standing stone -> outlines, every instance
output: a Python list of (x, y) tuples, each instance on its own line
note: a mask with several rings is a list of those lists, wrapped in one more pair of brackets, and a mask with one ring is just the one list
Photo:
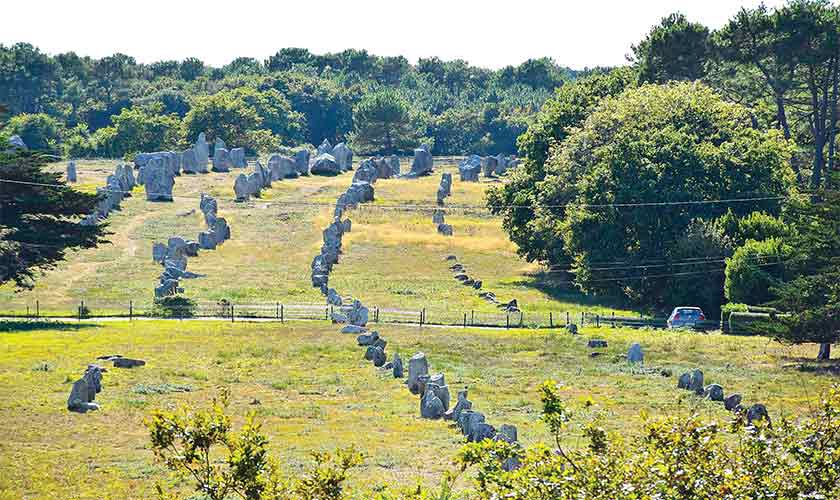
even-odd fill
[(311, 169), (311, 174), (316, 175), (333, 176), (341, 174), (342, 170), (334, 157), (330, 154), (325, 153), (319, 155), (315, 160)]
[(212, 170), (216, 172), (229, 172), (233, 165), (231, 159), (230, 154), (227, 149), (218, 147), (214, 149), (213, 165)]
[(467, 182), (479, 182), (479, 175), (481, 171), (482, 161), (481, 157), (477, 155), (470, 155), (470, 156), (461, 161), (458, 166), (460, 175), (460, 180)]
[(354, 300), (351, 308), (347, 315), (349, 324), (364, 327), (368, 323), (369, 311), (367, 307), (363, 306), (359, 300)]
[(746, 413), (748, 424), (752, 425), (755, 422), (759, 420), (766, 420), (770, 425), (771, 421), (769, 414), (765, 405), (759, 403), (754, 405), (750, 406)]
[(394, 378), (402, 378), (404, 375), (403, 370), (404, 372), (403, 364), (401, 359), (398, 353), (394, 353), (392, 364), (392, 372)]
[(497, 164), (495, 172), (498, 175), (504, 175), (507, 171), (508, 166), (508, 162), (505, 156), (501, 154), (496, 156)]
[(66, 171), (66, 179), (68, 183), (77, 183), (77, 174), (76, 165), (75, 161), (71, 161), (67, 164)]
[(220, 138), (218, 136), (215, 140), (214, 149), (214, 154), (216, 149), (227, 149), (226, 143)]
[(437, 232), (442, 235), (445, 236), (453, 236), (453, 227), (449, 224), (438, 224), (437, 228)]
[(339, 167), (343, 171), (352, 170), (353, 152), (343, 141), (332, 148), (331, 154), (335, 159)]
[(472, 408), (472, 403), (468, 399), (468, 393), (466, 389), (458, 392), (456, 404), (449, 410), (445, 414), (444, 418), (448, 420), (458, 421), (460, 417), (461, 413)]
[(435, 209), (433, 213), (432, 222), (435, 224), (441, 224), (445, 223), (445, 215), (444, 210), (439, 209)]
[(381, 347), (377, 346), (369, 346), (366, 351), (365, 359), (369, 360), (373, 362), (374, 366), (378, 367), (382, 367), (386, 361), (386, 357), (384, 351)]
[(297, 174), (305, 176), (309, 175), (309, 169), (310, 153), (308, 149), (303, 149), (298, 151), (295, 155), (295, 167)]
[(262, 177), (260, 172), (253, 172), (247, 176), (248, 188), (250, 195), (257, 197), (261, 197), (261, 191), (263, 183), (262, 181)]
[(342, 300), (340, 296), (337, 291), (333, 288), (329, 288), (327, 295), (327, 305), (342, 306)]
[(245, 152), (244, 148), (234, 148), (230, 150), (230, 155), (232, 167), (237, 168), (246, 168), (247, 162), (245, 156)]
[(740, 406), (742, 399), (742, 395), (738, 393), (734, 393), (724, 398), (724, 405), (725, 409), (729, 411), (733, 411)]
[(440, 186), (442, 189), (444, 197), (448, 197), (451, 196), (452, 177), (452, 173), (443, 173), (441, 177)]
[(690, 390), (691, 376), (691, 372), (686, 372), (679, 376), (677, 387), (680, 389)]
[(153, 245), (152, 251), (153, 261), (163, 264), (166, 258), (167, 254), (167, 246), (162, 243), (156, 242)]
[(205, 164), (203, 168), (200, 168), (195, 149), (189, 148), (181, 152), (181, 161), (183, 172), (191, 174), (200, 173), (207, 173), (206, 166)]
[(299, 174), (296, 168), (295, 160), (287, 156), (276, 154), (270, 156), (268, 163), (268, 167), (273, 181), (279, 181), (286, 178), (297, 178)]
[(209, 154), (209, 147), (204, 132), (199, 134), (199, 135), (194, 147), (196, 158), (198, 172), (205, 173), (208, 171)]
[(627, 361), (631, 363), (642, 363), (644, 359), (643, 353), (640, 343), (633, 343), (630, 347), (628, 351), (627, 357)]
[(414, 150), (414, 157), (408, 177), (418, 177), (428, 175), (433, 171), (433, 160), (431, 154), (425, 148), (424, 150), (422, 147)]
[(422, 418), (433, 419), (437, 419), (442, 418), (445, 412), (444, 406), (441, 400), (437, 396), (434, 391), (433, 384), (428, 384), (424, 393), (420, 401), (420, 412)]
[(251, 193), (248, 177), (244, 174), (240, 174), (235, 178), (234, 189), (236, 201), (241, 202), (248, 201)]
[(144, 168), (144, 175), (146, 196), (148, 201), (173, 201), (172, 192), (174, 185), (174, 178), (170, 170), (166, 168), (163, 158), (158, 157), (152, 159)]
[(724, 389), (718, 384), (710, 384), (704, 388), (704, 396), (709, 399), (713, 401), (724, 401)]
[(691, 372), (690, 376), (690, 380), (689, 384), (688, 389), (696, 394), (701, 395), (704, 393), (704, 376), (702, 370), (696, 369)]
[(483, 175), (486, 177), (493, 177), (495, 174), (498, 165), (498, 161), (496, 157), (491, 156), (487, 156), (482, 159), (482, 165)]
[(429, 367), (428, 362), (424, 353), (420, 352), (411, 357), (408, 364), (408, 378), (406, 383), (411, 393), (416, 395), (421, 393), (421, 376), (427, 376)]
[(329, 140), (325, 138), (321, 144), (317, 149), (316, 156), (319, 156), (323, 154), (332, 154), (333, 147)]
[(396, 155), (391, 155), (388, 159), (391, 169), (392, 176), (397, 176), (401, 175), (401, 166), (399, 157)]

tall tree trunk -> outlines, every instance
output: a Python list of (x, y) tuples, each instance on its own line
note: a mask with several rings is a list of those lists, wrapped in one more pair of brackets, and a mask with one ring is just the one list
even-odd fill
[(819, 360), (829, 360), (831, 351), (831, 343), (822, 343), (820, 345), (819, 352), (817, 358)]
[[(775, 94), (775, 101), (777, 109), (777, 119), (782, 130), (786, 140), (790, 140), (791, 136), (790, 127), (787, 119), (783, 93), (777, 91)], [(795, 173), (798, 185), (802, 183), (802, 175), (799, 166), (795, 157), (791, 157), (790, 165)]]
[(827, 170), (825, 183), (827, 188), (831, 188), (830, 184), (833, 173), (834, 175), (835, 163), (837, 126), (838, 116), (838, 90), (840, 86), (840, 82), (838, 82), (838, 72), (840, 69), (840, 62), (835, 55), (833, 62), (832, 71), (832, 91), (829, 99), (830, 113), (829, 127), (828, 134), (829, 146), (827, 164)]

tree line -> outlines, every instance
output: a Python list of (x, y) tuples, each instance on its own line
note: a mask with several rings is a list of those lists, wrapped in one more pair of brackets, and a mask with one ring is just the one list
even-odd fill
[(632, 65), (587, 74), (555, 91), (517, 142), (523, 161), (508, 183), (491, 189), (487, 202), (489, 209), (503, 218), (503, 226), (525, 259), (546, 264), (545, 282), (568, 283), (592, 294), (614, 297), (661, 314), (679, 305), (699, 305), (715, 316), (725, 302), (771, 306), (781, 327), (771, 332), (784, 340), (823, 342), (821, 357), (829, 356), (830, 342), (840, 339), (840, 306), (837, 289), (840, 255), (837, 184), (838, 59), (840, 55), (840, 8), (822, 0), (794, 0), (774, 10), (762, 6), (742, 10), (716, 31), (677, 14), (669, 15), (633, 47)]
[(243, 56), (220, 68), (210, 67), (197, 58), (142, 64), (122, 53), (96, 59), (69, 52), (52, 56), (25, 42), (9, 46), (0, 45), (0, 103), (5, 103), (12, 118), (0, 132), (1, 139), (17, 133), (31, 147), (73, 157), (95, 156), (121, 157), (143, 151), (185, 148), (201, 132), (247, 148), (251, 154), (290, 145), (319, 144), (323, 139), (355, 141), (360, 152), (379, 153), (407, 151), (421, 140), (432, 143), (437, 154), (514, 153), (516, 137), (526, 129), (528, 120), (559, 85), (574, 79), (577, 73), (544, 57), (494, 71), (474, 66), (462, 60), (421, 59), (413, 66), (403, 57), (379, 57), (358, 49), (319, 55), (302, 48), (283, 48), (263, 62)]

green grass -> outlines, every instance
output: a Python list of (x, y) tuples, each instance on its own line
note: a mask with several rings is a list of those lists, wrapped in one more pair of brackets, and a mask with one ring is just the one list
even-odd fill
[[(332, 208), (267, 204), (272, 201), (326, 203), (332, 206), (340, 193), (351, 183), (352, 172), (336, 177), (308, 177), (277, 182), (258, 199), (247, 203), (233, 203), (233, 180), (241, 171), (177, 177), (174, 203), (147, 203), (141, 186), (107, 219), (111, 243), (96, 249), (68, 253), (67, 260), (37, 280), (34, 290), (16, 293), (11, 285), (0, 286), (0, 313), (35, 313), (36, 301), (42, 313), (73, 314), (82, 299), (93, 314), (127, 314), (130, 300), (138, 313), (149, 308), (160, 267), (151, 260), (151, 244), (177, 234), (193, 240), (204, 227), (197, 198), (205, 191), (219, 200), (219, 214), (229, 221), (233, 238), (214, 251), (202, 251), (199, 257), (190, 259), (189, 269), (207, 277), (183, 281), (186, 295), (208, 305), (224, 298), (239, 304), (271, 302), (324, 304), (323, 296), (311, 287), (308, 274), (312, 258), (320, 250), (322, 229), (331, 222)], [(438, 159), (437, 174), (421, 179), (381, 180), (376, 185), (376, 201), (350, 213), (354, 230), (345, 237), (344, 254), (330, 281), (344, 295), (358, 296), (372, 306), (418, 311), (425, 307), (429, 321), (453, 321), (472, 311), (483, 316), (498, 314), (496, 308), (477, 297), (477, 292), (454, 281), (443, 257), (456, 254), (472, 276), (483, 281), (485, 290), (493, 290), (501, 301), (516, 298), (529, 319), (534, 314), (547, 324), (547, 312), (627, 313), (621, 307), (542, 283), (536, 275), (537, 267), (520, 259), (501, 227), (500, 220), (481, 210), (454, 211), (446, 217), (456, 231), (453, 238), (437, 235), (430, 212), (387, 209), (383, 206), (412, 204), (433, 205), (441, 171), (453, 172), (455, 179), (449, 205), (481, 205), (489, 182), (460, 183), (454, 159)], [(77, 161), (80, 189), (93, 191), (113, 170), (116, 160)], [(63, 162), (50, 168), (63, 170)]]
[[(169, 482), (169, 476), (152, 457), (143, 420), (153, 408), (189, 404), (204, 406), (223, 386), (232, 390), (231, 411), (238, 425), (253, 410), (271, 439), (272, 452), (293, 472), (308, 462), (308, 452), (353, 444), (366, 454), (365, 465), (351, 475), (355, 489), (366, 490), (385, 485), (436, 484), (463, 440), (448, 423), (419, 419), (418, 401), (403, 384), (365, 362), (353, 336), (338, 334), (336, 326), (318, 322), (240, 323), (188, 321), (134, 321), (5, 330), (0, 339), (0, 420), (7, 431), (0, 443), (0, 498), (152, 498), (155, 481)], [(380, 332), (388, 341), (389, 356), (398, 351), (405, 361), (417, 350), (427, 353), (433, 371), (443, 371), (452, 393), (468, 385), (472, 402), (493, 424), (514, 423), (525, 445), (548, 439), (539, 417), (538, 384), (549, 378), (560, 381), (572, 407), (580, 408), (591, 398), (595, 405), (585, 413), (602, 412), (608, 430), (631, 435), (639, 431), (643, 412), (654, 416), (696, 413), (724, 419), (727, 415), (719, 404), (707, 402), (676, 389), (676, 375), (691, 368), (702, 367), (709, 382), (721, 383), (728, 392), (741, 391), (747, 403), (765, 402), (774, 417), (802, 414), (836, 378), (801, 366), (803, 357), (814, 357), (814, 346), (786, 347), (758, 337), (739, 337), (647, 330), (584, 328), (578, 338), (556, 331), (454, 329), (381, 325)], [(116, 353), (146, 360), (147, 366), (128, 370), (109, 368), (97, 399), (103, 409), (84, 415), (70, 414), (65, 407), (71, 384), (97, 356)], [(647, 365), (673, 369), (674, 377), (639, 375), (617, 358), (633, 340), (643, 343)], [(585, 340), (592, 337), (604, 338), (611, 344), (603, 357), (589, 358)], [(575, 431), (568, 445), (583, 445), (579, 432)]]

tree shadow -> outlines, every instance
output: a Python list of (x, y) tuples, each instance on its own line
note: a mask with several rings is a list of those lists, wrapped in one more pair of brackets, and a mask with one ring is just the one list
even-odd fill
[(57, 321), (35, 320), (0, 320), (0, 333), (13, 333), (26, 332), (40, 330), (63, 331), (75, 331), (80, 329), (97, 328), (102, 326), (98, 324), (79, 322), (80, 323)]
[(536, 273), (534, 274), (527, 274), (521, 279), (510, 283), (510, 284), (534, 289), (545, 294), (554, 300), (576, 304), (580, 306), (601, 307), (610, 309), (631, 310), (636, 310), (620, 297), (598, 296), (588, 295), (577, 289), (571, 281), (571, 276), (568, 280), (554, 278), (545, 273)]
[(796, 357), (784, 358), (789, 362), (784, 365), (785, 368), (792, 368), (804, 373), (819, 375), (840, 376), (840, 359), (824, 360), (817, 360), (812, 358)]

